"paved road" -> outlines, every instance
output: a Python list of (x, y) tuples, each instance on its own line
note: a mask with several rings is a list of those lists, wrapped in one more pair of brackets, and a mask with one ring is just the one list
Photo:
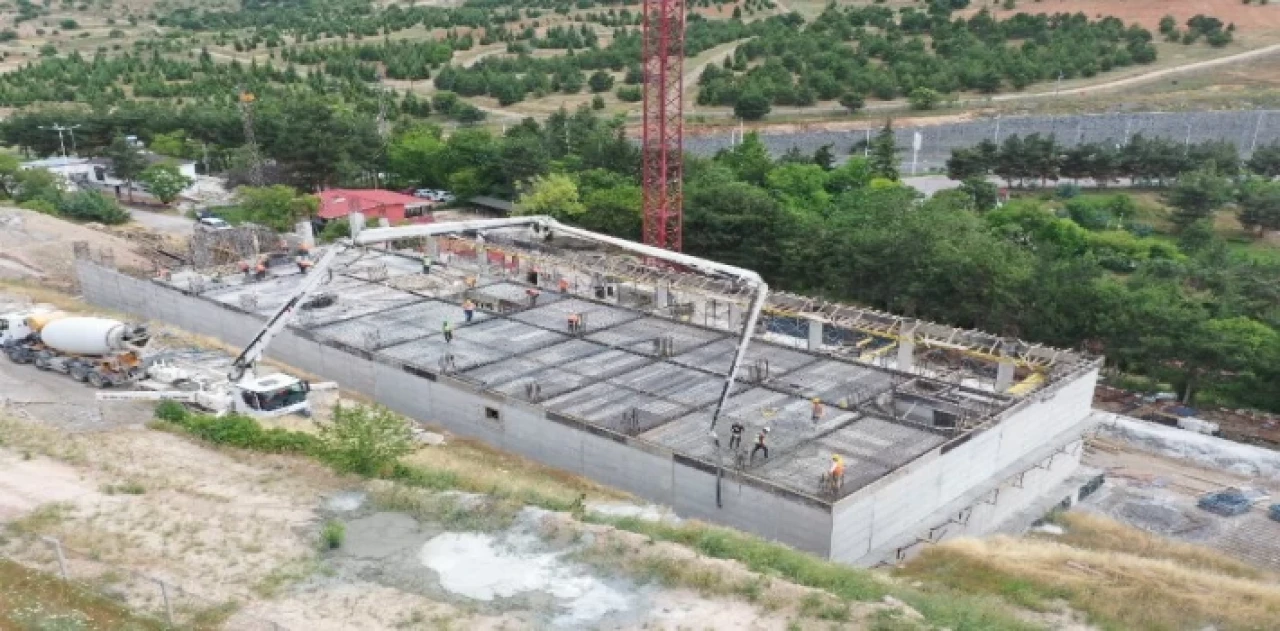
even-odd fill
[(154, 231), (186, 235), (191, 233), (195, 220), (175, 214), (163, 213), (135, 208), (128, 208), (134, 222)]

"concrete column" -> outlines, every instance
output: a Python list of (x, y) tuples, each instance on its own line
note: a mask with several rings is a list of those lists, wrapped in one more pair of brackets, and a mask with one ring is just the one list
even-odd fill
[(435, 259), (439, 258), (439, 243), (437, 237), (430, 237), (426, 239), (425, 247), (427, 255)]
[(903, 339), (898, 342), (897, 357), (897, 370), (905, 372), (912, 372), (914, 367), (914, 351), (915, 345), (913, 340), (907, 339)]
[(822, 322), (814, 320), (808, 320), (808, 345), (807, 347), (809, 351), (819, 351), (823, 343), (823, 337), (824, 325)]
[(729, 328), (732, 330), (739, 330), (742, 324), (743, 315), (739, 306), (735, 303), (729, 303), (728, 308), (728, 314)]
[(308, 220), (304, 220), (297, 223), (295, 229), (296, 233), (304, 246), (312, 249), (315, 245), (315, 238), (312, 223)]
[(658, 283), (655, 288), (655, 304), (656, 308), (661, 309), (666, 308), (669, 304), (669, 288), (663, 283)]
[(353, 238), (357, 236), (365, 228), (366, 222), (365, 216), (359, 212), (353, 212), (348, 215), (348, 217), (350, 228), (350, 233)]
[(1006, 392), (1013, 384), (1015, 373), (1015, 364), (1007, 359), (999, 362), (997, 369), (997, 375), (994, 389), (998, 392)]

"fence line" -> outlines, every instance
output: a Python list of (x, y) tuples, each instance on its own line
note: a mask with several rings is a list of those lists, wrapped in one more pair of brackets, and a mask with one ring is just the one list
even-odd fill
[[(130, 569), (113, 565), (94, 559), (93, 555), (69, 548), (60, 539), (50, 536), (28, 536), (10, 540), (6, 549), (0, 549), (0, 557), (32, 570), (40, 571), (58, 577), (71, 587), (82, 593), (122, 603), (136, 617), (150, 619), (170, 629), (196, 629), (225, 628), (233, 628), (239, 631), (287, 631), (286, 627), (275, 622), (241, 613), (228, 601), (217, 602), (206, 598), (176, 583)], [(13, 550), (25, 552), (21, 557), (14, 556)]]
[[(914, 156), (918, 175), (943, 170), (952, 149), (970, 147), (984, 140), (1000, 142), (1012, 135), (1026, 136), (1035, 133), (1045, 136), (1053, 134), (1061, 146), (1070, 147), (1078, 144), (1112, 142), (1122, 145), (1137, 134), (1168, 139), (1187, 144), (1208, 141), (1232, 142), (1246, 159), (1259, 146), (1280, 141), (1280, 110), (1241, 110), (1236, 111), (1164, 112), (1127, 112), (1055, 116), (998, 116), (945, 124), (896, 127), (895, 132), (904, 174), (910, 175)], [(883, 121), (867, 121), (864, 129), (837, 131), (801, 131), (785, 133), (761, 133), (761, 139), (774, 157), (779, 156), (794, 147), (809, 156), (827, 144), (837, 157), (863, 154), (862, 144), (875, 134)], [(684, 149), (696, 155), (711, 155), (740, 141), (738, 130), (727, 130), (718, 134), (685, 137)], [(919, 155), (912, 154), (915, 133), (921, 134)]]

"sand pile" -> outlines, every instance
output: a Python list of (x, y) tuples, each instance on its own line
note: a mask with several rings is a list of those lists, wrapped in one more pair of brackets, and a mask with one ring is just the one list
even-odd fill
[(109, 234), (90, 225), (80, 225), (32, 211), (14, 208), (0, 207), (0, 278), (33, 280), (44, 282), (57, 287), (71, 287), (74, 283), (74, 262), (73, 242), (86, 241), (94, 255), (106, 248), (114, 254), (116, 266), (125, 269), (151, 269), (152, 265), (147, 259), (135, 253), (130, 241)]

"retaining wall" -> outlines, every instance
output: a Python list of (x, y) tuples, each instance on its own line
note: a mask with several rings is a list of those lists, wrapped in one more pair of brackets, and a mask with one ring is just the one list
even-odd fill
[[(911, 543), (911, 535), (934, 528), (951, 513), (971, 507), (1014, 475), (1022, 475), (1059, 451), (1080, 437), (1090, 423), (1089, 414), (1098, 371), (1096, 366), (1057, 388), (1040, 393), (1006, 412), (1002, 421), (945, 444), (836, 503), (834, 508), (831, 559), (858, 564), (876, 563), (898, 547)], [(988, 509), (980, 509), (980, 520), (974, 523), (975, 533), (994, 528), (1000, 520), (1035, 500), (1035, 493), (1014, 493)], [(1047, 476), (1032, 472), (1032, 488), (1045, 488), (1071, 474), (1079, 461), (1079, 453), (1043, 469)]]

